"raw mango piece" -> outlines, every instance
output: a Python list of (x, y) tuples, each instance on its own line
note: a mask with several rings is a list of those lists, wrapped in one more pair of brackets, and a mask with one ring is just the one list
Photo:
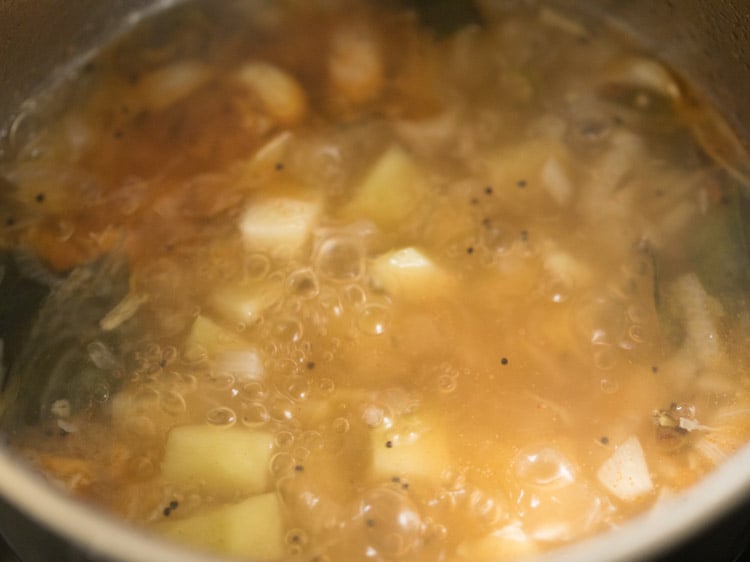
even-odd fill
[(239, 382), (247, 382), (264, 378), (265, 370), (262, 357), (256, 349), (246, 345), (243, 349), (223, 349), (216, 354), (216, 366), (219, 371), (233, 374)]
[(623, 501), (634, 501), (651, 492), (654, 488), (645, 459), (643, 450), (637, 437), (632, 436), (618, 446), (612, 455), (602, 465), (597, 473), (597, 477), (608, 491)]
[(514, 523), (497, 530), (481, 538), (464, 542), (458, 545), (456, 552), (460, 560), (467, 560), (474, 561), (489, 560), (496, 562), (507, 560), (515, 560), (522, 557), (539, 553), (540, 549), (535, 542), (524, 533), (519, 523)]
[(276, 303), (283, 296), (283, 290), (281, 286), (273, 284), (257, 284), (250, 287), (231, 287), (220, 290), (212, 298), (210, 304), (213, 311), (224, 320), (238, 324), (251, 325), (259, 319), (263, 312)]
[(284, 196), (263, 198), (252, 202), (245, 211), (240, 220), (240, 228), (246, 248), (250, 251), (265, 253), (280, 259), (291, 259), (299, 256), (309, 242), (313, 228), (318, 224), (322, 209), (322, 201), (314, 198), (284, 195)]
[(169, 433), (161, 466), (163, 476), (167, 481), (179, 485), (192, 486), (200, 483), (208, 494), (224, 497), (261, 493), (266, 491), (269, 482), (268, 470), (273, 444), (273, 437), (268, 433), (237, 428), (225, 429), (204, 425), (189, 425), (173, 428)]
[(209, 351), (240, 348), (248, 346), (239, 336), (219, 325), (211, 319), (204, 315), (200, 315), (195, 319), (188, 336), (187, 343), (198, 345)]
[(360, 185), (356, 188), (354, 197), (346, 207), (344, 214), (350, 219), (369, 218), (384, 227), (395, 226), (409, 217), (424, 196), (428, 187), (422, 173), (405, 150), (395, 145), (385, 151), (368, 171)]
[(501, 149), (488, 157), (487, 166), (493, 189), (492, 199), (502, 205), (503, 210), (521, 214), (527, 213), (529, 208), (546, 207), (550, 209), (567, 205), (574, 197), (574, 178), (572, 172), (570, 158), (561, 143), (552, 139), (540, 138)]
[(371, 477), (376, 480), (389, 480), (396, 476), (409, 481), (424, 480), (439, 482), (445, 472), (451, 468), (451, 460), (445, 435), (439, 424), (418, 416), (408, 416), (389, 424), (384, 424), (371, 430), (371, 440), (372, 456)]
[(349, 102), (357, 104), (367, 102), (377, 97), (383, 88), (385, 69), (380, 43), (372, 29), (365, 25), (353, 25), (349, 22), (335, 30), (331, 43), (331, 52), (328, 62), (328, 75), (333, 88), (334, 95), (338, 95)]
[(164, 110), (186, 98), (209, 81), (213, 76), (213, 71), (210, 66), (196, 61), (187, 60), (171, 64), (153, 71), (141, 77), (136, 87), (135, 100), (151, 111), (159, 111)]
[(439, 266), (417, 248), (407, 247), (381, 256), (374, 261), (371, 266), (371, 279), (373, 284), (395, 297), (402, 297), (408, 300), (415, 301), (430, 299), (450, 291), (455, 286), (455, 280), (449, 273)]
[(181, 519), (172, 519), (161, 521), (153, 526), (154, 530), (177, 541), (220, 554), (254, 560), (276, 560), (284, 557), (284, 522), (279, 500), (274, 492), (251, 497), (241, 502), (203, 511), (196, 515)]
[(243, 65), (236, 73), (237, 81), (251, 92), (266, 112), (273, 118), (283, 124), (290, 125), (298, 124), (306, 115), (308, 106), (306, 93), (300, 83), (290, 74), (277, 66), (263, 62), (254, 62)]

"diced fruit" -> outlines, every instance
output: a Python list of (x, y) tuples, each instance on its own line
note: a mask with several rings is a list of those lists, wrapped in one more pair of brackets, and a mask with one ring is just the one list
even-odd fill
[(261, 62), (247, 63), (236, 72), (237, 80), (254, 94), (265, 111), (271, 116), (283, 124), (292, 125), (298, 123), (305, 117), (307, 110), (307, 97), (303, 88), (293, 76), (280, 68), (268, 63)]
[(643, 450), (637, 437), (631, 436), (618, 447), (609, 459), (604, 462), (597, 473), (597, 477), (607, 490), (623, 501), (634, 501), (651, 492), (654, 488), (645, 459)]
[(199, 345), (209, 351), (235, 349), (247, 346), (238, 335), (219, 325), (211, 319), (204, 315), (200, 315), (196, 319), (193, 324), (186, 343)]
[(446, 471), (451, 468), (451, 460), (445, 436), (437, 422), (429, 421), (413, 414), (392, 422), (386, 422), (371, 430), (371, 438), (372, 458), (371, 477), (377, 480), (389, 480), (396, 476), (409, 480), (427, 480), (439, 482)]
[(535, 542), (528, 537), (521, 528), (520, 523), (513, 523), (495, 531), (481, 538), (459, 544), (456, 551), (460, 559), (473, 561), (490, 560), (497, 562), (507, 560), (512, 560), (538, 553), (540, 549)]
[(224, 320), (238, 324), (250, 325), (256, 322), (265, 310), (277, 303), (283, 295), (283, 290), (281, 286), (276, 284), (257, 284), (249, 287), (228, 287), (217, 292), (210, 301), (211, 309)]
[(584, 262), (565, 251), (554, 248), (549, 248), (544, 258), (543, 268), (550, 275), (554, 281), (561, 282), (566, 286), (580, 288), (588, 286), (592, 281), (594, 277), (592, 269)]
[(266, 253), (282, 259), (290, 259), (299, 255), (309, 241), (313, 228), (317, 225), (322, 209), (322, 202), (316, 199), (287, 196), (267, 198), (255, 201), (246, 209), (240, 220), (240, 228), (247, 250)]
[(397, 297), (401, 297), (414, 301), (430, 299), (450, 291), (455, 284), (455, 279), (447, 272), (418, 249), (411, 247), (407, 247), (381, 256), (372, 263), (371, 270), (371, 278), (374, 285)]
[(294, 134), (289, 129), (275, 135), (256, 151), (251, 158), (237, 162), (233, 168), (237, 175), (237, 183), (241, 186), (251, 190), (258, 185), (258, 178), (279, 174), (279, 164), (284, 162), (289, 148), (294, 138)]
[(552, 207), (567, 204), (574, 196), (569, 157), (561, 143), (553, 139), (540, 138), (501, 149), (488, 158), (487, 165), (493, 189), (493, 199), (501, 203), (506, 211), (524, 214), (530, 205), (535, 205)]
[(274, 492), (251, 497), (241, 502), (203, 511), (199, 514), (181, 519), (172, 519), (161, 521), (153, 526), (154, 530), (178, 541), (221, 554), (255, 560), (279, 560), (284, 554), (284, 522), (279, 500)]
[(368, 171), (360, 185), (356, 188), (354, 198), (350, 201), (345, 210), (346, 216), (352, 218), (369, 218), (385, 227), (394, 226), (408, 217), (417, 206), (427, 190), (427, 185), (422, 173), (409, 155), (401, 147), (394, 145), (385, 151)]
[(266, 491), (268, 483), (268, 469), (273, 443), (272, 436), (268, 433), (237, 428), (225, 429), (204, 425), (189, 425), (173, 428), (168, 436), (161, 468), (163, 477), (174, 484), (189, 486), (200, 485), (210, 494), (223, 497), (231, 497), (236, 495), (261, 493)]
[(142, 77), (137, 84), (137, 100), (142, 102), (148, 109), (158, 111), (165, 109), (187, 97), (213, 77), (213, 72), (209, 66), (195, 61), (186, 60), (160, 68)]
[(328, 73), (335, 92), (351, 103), (360, 103), (372, 100), (379, 94), (382, 88), (384, 79), (384, 67), (379, 44), (371, 29), (365, 26), (345, 25), (338, 28), (334, 34), (331, 46), (331, 53), (328, 64)]
[(240, 350), (230, 350), (225, 348), (217, 353), (216, 358), (216, 366), (222, 372), (230, 373), (236, 376), (238, 381), (243, 382), (262, 379), (264, 377), (265, 371), (262, 358), (257, 350), (247, 346)]

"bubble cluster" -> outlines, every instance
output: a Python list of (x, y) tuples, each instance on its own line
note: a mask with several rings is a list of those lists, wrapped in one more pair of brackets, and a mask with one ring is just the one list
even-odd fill
[(539, 487), (559, 487), (566, 486), (575, 481), (576, 470), (570, 461), (556, 449), (548, 447), (530, 449), (519, 454), (513, 464), (514, 475), (524, 484)]
[(517, 479), (516, 508), (524, 523), (524, 527), (532, 538), (541, 541), (552, 541), (567, 540), (587, 532), (596, 527), (604, 513), (602, 500), (594, 488), (579, 476), (578, 471), (568, 459), (558, 450), (552, 447), (542, 447), (525, 451), (518, 456), (514, 464), (514, 473)]
[(366, 537), (365, 541), (367, 550), (371, 550), (380, 556), (388, 558), (400, 558), (405, 557), (419, 548), (423, 532), (421, 517), (417, 508), (407, 495), (390, 487), (384, 486), (370, 489), (363, 493), (357, 505), (357, 517), (365, 529)]

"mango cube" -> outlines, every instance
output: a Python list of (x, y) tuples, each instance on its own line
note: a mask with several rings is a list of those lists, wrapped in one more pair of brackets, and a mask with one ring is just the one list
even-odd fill
[(310, 239), (313, 228), (317, 226), (322, 209), (322, 202), (317, 199), (284, 195), (256, 200), (247, 207), (240, 220), (240, 228), (246, 248), (250, 251), (265, 253), (280, 259), (291, 259), (299, 256), (304, 250)]
[(173, 428), (168, 435), (161, 467), (163, 478), (174, 484), (188, 486), (200, 485), (209, 494), (221, 497), (262, 493), (266, 491), (269, 481), (268, 473), (273, 444), (273, 438), (269, 433), (238, 428), (224, 429), (206, 425), (188, 425)]
[(371, 430), (371, 442), (372, 454), (371, 477), (377, 480), (389, 480), (395, 476), (409, 480), (425, 480), (439, 483), (445, 472), (451, 468), (451, 459), (446, 437), (440, 426), (417, 416), (407, 416), (394, 422), (387, 422)]
[(243, 348), (247, 345), (238, 335), (218, 324), (210, 318), (204, 315), (200, 315), (194, 321), (187, 339), (187, 343), (192, 344), (199, 345), (209, 351)]
[(171, 519), (159, 522), (153, 527), (155, 531), (181, 542), (219, 554), (255, 560), (276, 560), (282, 558), (285, 553), (284, 542), (284, 522), (280, 504), (275, 492), (251, 497), (239, 503), (206, 510), (198, 514), (181, 519)]
[(414, 211), (427, 191), (427, 185), (422, 173), (407, 152), (399, 146), (395, 145), (385, 151), (368, 171), (361, 183), (355, 190), (354, 198), (350, 201), (345, 210), (345, 216), (352, 218), (368, 218), (385, 227), (392, 227), (405, 220)]
[(211, 299), (210, 304), (212, 311), (225, 320), (237, 324), (252, 325), (258, 320), (265, 310), (277, 303), (283, 295), (283, 288), (277, 284), (256, 284), (248, 287), (241, 286), (233, 287), (228, 287), (216, 292)]
[(597, 473), (598, 479), (608, 491), (623, 501), (634, 501), (651, 492), (654, 488), (641, 444), (637, 437), (632, 436), (616, 448), (615, 452), (603, 463)]
[(455, 284), (455, 278), (421, 251), (413, 247), (408, 247), (379, 256), (371, 265), (370, 271), (372, 283), (376, 286), (383, 289), (392, 296), (404, 298), (411, 301), (416, 301), (430, 299), (451, 291)]

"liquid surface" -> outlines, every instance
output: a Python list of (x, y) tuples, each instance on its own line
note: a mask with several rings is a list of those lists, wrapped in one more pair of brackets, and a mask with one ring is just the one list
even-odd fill
[(33, 103), (14, 121), (1, 165), (3, 244), (22, 272), (50, 292), (6, 380), (2, 422), (16, 450), (69, 492), (137, 524), (203, 549), (250, 559), (288, 559), (304, 561), (517, 559), (607, 530), (693, 484), (743, 444), (750, 433), (748, 278), (741, 179), (711, 158), (704, 133), (707, 114), (670, 70), (626, 41), (585, 19), (573, 19), (543, 6), (512, 10), (482, 5), (483, 24), (439, 35), (408, 11), (361, 2), (192, 2), (138, 28), (82, 68), (58, 112)]

